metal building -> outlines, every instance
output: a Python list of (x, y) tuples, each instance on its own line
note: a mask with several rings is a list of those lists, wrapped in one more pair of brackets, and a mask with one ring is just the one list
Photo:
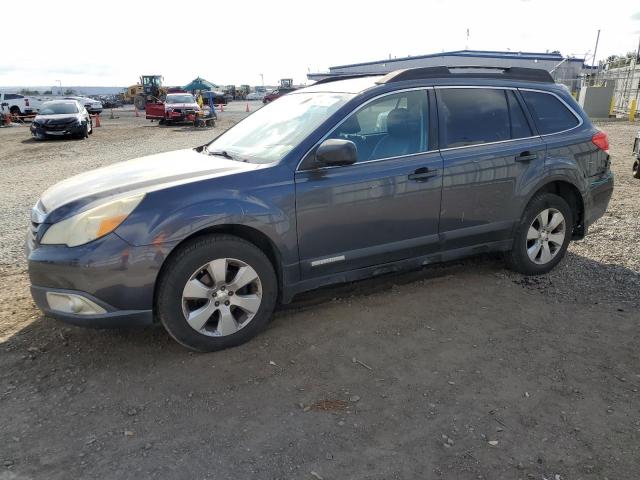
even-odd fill
[(315, 81), (332, 76), (366, 73), (384, 73), (400, 69), (436, 66), (480, 66), (507, 67), (511, 66), (535, 68), (542, 68), (552, 72), (556, 81), (573, 84), (585, 68), (583, 58), (563, 57), (558, 51), (548, 53), (497, 51), (460, 50), (433, 54), (398, 58), (391, 58), (383, 60), (336, 66), (330, 67), (328, 72), (308, 73), (307, 78)]

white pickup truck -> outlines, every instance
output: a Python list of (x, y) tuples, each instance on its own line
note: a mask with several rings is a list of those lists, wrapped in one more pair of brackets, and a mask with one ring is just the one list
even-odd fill
[(4, 112), (8, 112), (12, 114), (23, 115), (34, 114), (38, 112), (43, 100), (35, 97), (11, 93), (0, 92), (0, 110)]

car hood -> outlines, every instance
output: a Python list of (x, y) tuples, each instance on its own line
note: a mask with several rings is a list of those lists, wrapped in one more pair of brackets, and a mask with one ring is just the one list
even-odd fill
[(80, 114), (76, 113), (70, 113), (68, 114), (63, 114), (41, 115), (36, 115), (33, 121), (42, 124), (57, 124), (64, 123), (80, 118)]
[(165, 106), (166, 109), (173, 108), (199, 108), (197, 103), (166, 103)]
[(65, 180), (49, 188), (41, 197), (38, 208), (47, 214), (63, 206), (62, 210), (55, 215), (57, 221), (71, 212), (75, 212), (84, 206), (104, 198), (126, 194), (145, 193), (208, 178), (219, 177), (256, 169), (261, 165), (225, 159), (222, 157), (203, 154), (191, 149), (186, 149), (153, 155), (119, 163), (80, 174)]

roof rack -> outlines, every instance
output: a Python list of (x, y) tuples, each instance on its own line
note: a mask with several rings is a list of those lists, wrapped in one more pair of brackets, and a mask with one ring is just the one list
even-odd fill
[[(472, 65), (467, 65), (463, 66), (453, 66), (449, 67), (443, 66), (417, 68), (398, 70), (389, 73), (385, 75), (375, 83), (382, 84), (403, 81), (434, 78), (446, 78), (467, 77), (518, 80), (531, 81), (549, 83), (554, 83), (552, 76), (547, 70), (530, 68), (516, 67), (503, 67)], [(465, 72), (453, 72), (450, 70), (485, 70), (486, 71)]]
[(320, 80), (316, 81), (313, 85), (315, 85), (333, 82), (348, 79), (361, 78), (371, 76), (381, 76), (385, 74), (381, 73), (359, 73), (357, 74), (352, 74), (340, 75), (330, 76)]

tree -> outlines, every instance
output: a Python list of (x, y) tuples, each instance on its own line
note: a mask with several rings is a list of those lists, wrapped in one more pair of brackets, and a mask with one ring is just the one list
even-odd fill
[(69, 89), (69, 88), (64, 91), (63, 95), (74, 95), (75, 93), (76, 92), (72, 89)]
[(20, 90), (20, 94), (25, 95), (39, 95), (39, 91), (37, 90), (32, 90), (25, 88), (24, 88)]

